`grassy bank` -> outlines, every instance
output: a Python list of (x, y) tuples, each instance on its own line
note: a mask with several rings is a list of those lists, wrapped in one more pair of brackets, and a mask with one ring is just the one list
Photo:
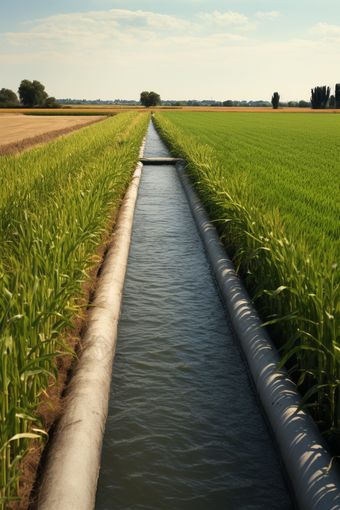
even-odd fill
[(162, 138), (171, 148), (172, 155), (187, 160), (187, 171), (218, 229), (222, 239), (233, 258), (264, 320), (270, 322), (270, 330), (304, 396), (303, 405), (311, 408), (314, 417), (337, 453), (340, 453), (340, 358), (339, 354), (340, 298), (338, 259), (339, 247), (338, 225), (340, 209), (338, 198), (339, 183), (337, 142), (338, 132), (337, 116), (288, 115), (195, 113), (179, 114), (173, 113), (156, 113), (155, 121)]
[(98, 261), (96, 249), (111, 226), (138, 159), (139, 148), (147, 128), (149, 116), (128, 112), (24, 153), (18, 157), (4, 157), (0, 159), (1, 170), (0, 203), (0, 242), (2, 255), (0, 265), (0, 307), (1, 311), (0, 332), (0, 400), (1, 410), (0, 491), (2, 508), (19, 493), (20, 468), (32, 439), (37, 438), (42, 443), (45, 435), (43, 422), (39, 416), (39, 408), (53, 379), (57, 384), (58, 374), (54, 361), (57, 356), (68, 354), (69, 349), (65, 343), (65, 328), (74, 326), (70, 319), (80, 313), (78, 297), (82, 294), (84, 283), (89, 280), (89, 271)]

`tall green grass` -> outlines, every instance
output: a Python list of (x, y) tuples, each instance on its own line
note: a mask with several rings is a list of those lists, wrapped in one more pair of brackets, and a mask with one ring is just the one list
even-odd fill
[(63, 333), (67, 326), (72, 326), (71, 317), (79, 311), (78, 296), (82, 294), (83, 283), (89, 280), (89, 270), (97, 260), (95, 250), (111, 222), (129, 182), (138, 159), (139, 148), (146, 131), (149, 115), (130, 112), (112, 118), (38, 148), (25, 152), (18, 157), (4, 157), (0, 159), (0, 245), (2, 257), (0, 263), (0, 398), (1, 413), (0, 426), (0, 508), (17, 496), (20, 464), (27, 452), (29, 443), (35, 436), (41, 440), (44, 434), (43, 425), (36, 412), (51, 378), (57, 382), (58, 374), (54, 361), (56, 356), (72, 353), (63, 341)]
[[(339, 240), (338, 231), (339, 214), (334, 216), (340, 204), (335, 202), (338, 192), (334, 185), (339, 179), (336, 162), (337, 133), (332, 116), (308, 117), (308, 125), (303, 115), (267, 116), (252, 113), (241, 118), (232, 114), (184, 114), (156, 113), (155, 118), (156, 125), (163, 139), (171, 149), (172, 155), (186, 159), (186, 169), (218, 229), (222, 239), (232, 255), (236, 264), (246, 281), (247, 286), (283, 355), (282, 364), (287, 363), (296, 382), (304, 394), (302, 405), (311, 408), (313, 415), (337, 453), (340, 449), (340, 302), (339, 271), (337, 264)], [(327, 215), (321, 207), (316, 212), (315, 204), (326, 204), (324, 192), (331, 203)], [(297, 143), (286, 144), (288, 137)], [(306, 191), (302, 181), (310, 183)], [(309, 122), (314, 123), (308, 131)]]

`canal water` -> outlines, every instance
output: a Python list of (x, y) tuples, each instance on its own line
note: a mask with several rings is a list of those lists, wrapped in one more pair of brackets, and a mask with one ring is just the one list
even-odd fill
[[(167, 510), (292, 510), (294, 506), (274, 442), (269, 430), (212, 274), (206, 254), (174, 166), (144, 166), (136, 208), (113, 371), (109, 412), (103, 444), (101, 468), (96, 503), (96, 510), (134, 510), (138, 509)], [(151, 124), (149, 126), (145, 157), (170, 156)]]

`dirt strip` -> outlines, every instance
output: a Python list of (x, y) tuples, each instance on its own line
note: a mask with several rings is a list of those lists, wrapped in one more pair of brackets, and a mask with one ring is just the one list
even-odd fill
[[(0, 115), (0, 156), (15, 154), (39, 144), (43, 144), (63, 135), (66, 135), (72, 132), (88, 126), (94, 123), (107, 119), (107, 116), (94, 116), (89, 118), (71, 117), (65, 117), (62, 119), (53, 118), (53, 127), (61, 126), (59, 129), (51, 129), (51, 124), (46, 122), (51, 118), (35, 117), (33, 121), (36, 126), (32, 126), (32, 118), (28, 118), (26, 130), (19, 129), (19, 123), (21, 128), (23, 115), (15, 114), (9, 119), (9, 115)], [(18, 128), (12, 133), (10, 133), (12, 140), (8, 143), (2, 143), (10, 139), (9, 132), (18, 122)], [(33, 136), (24, 136), (31, 132)], [(13, 117), (15, 117), (15, 122), (13, 127)], [(61, 124), (58, 120), (62, 120)], [(6, 131), (6, 134), (2, 133)]]

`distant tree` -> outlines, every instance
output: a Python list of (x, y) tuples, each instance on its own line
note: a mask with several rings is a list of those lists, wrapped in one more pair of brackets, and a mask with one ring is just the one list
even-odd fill
[(11, 90), (10, 89), (2, 88), (0, 91), (0, 106), (3, 108), (12, 108), (16, 107), (20, 105), (17, 95)]
[(152, 91), (150, 92), (145, 91), (140, 94), (140, 100), (142, 105), (146, 107), (161, 105), (162, 104), (160, 95)]
[(59, 108), (62, 106), (57, 102), (55, 97), (47, 97), (43, 103), (42, 106), (44, 108)]
[(315, 109), (325, 109), (325, 108), (330, 96), (330, 87), (323, 86), (319, 86), (312, 89), (311, 90), (311, 100), (312, 108)]
[(274, 109), (278, 109), (279, 105), (280, 96), (278, 92), (274, 92), (273, 97), (272, 95), (271, 101), (273, 108)]
[(146, 107), (148, 107), (150, 106), (149, 101), (149, 92), (145, 91), (143, 91), (142, 93), (141, 91), (140, 98), (141, 104)]
[(183, 101), (177, 101), (173, 103), (173, 106), (180, 106), (184, 107), (182, 106), (187, 106), (187, 103)]
[(231, 100), (227, 100), (223, 102), (223, 106), (228, 107), (232, 107), (234, 106), (234, 102)]
[(311, 107), (311, 104), (310, 103), (303, 100), (300, 100), (298, 104), (299, 107), (302, 108), (307, 108)]
[(157, 106), (162, 104), (161, 98), (160, 95), (152, 91), (149, 94), (150, 107), (151, 106)]
[(22, 104), (26, 107), (32, 108), (35, 106), (42, 106), (45, 100), (47, 99), (48, 95), (45, 91), (45, 87), (39, 81), (35, 80), (32, 82), (26, 79), (21, 81), (18, 91), (19, 97)]
[(289, 101), (288, 103), (288, 107), (297, 107), (298, 105), (298, 103), (294, 101)]
[(336, 105), (336, 109), (340, 109), (340, 83), (339, 83), (335, 85), (335, 97)]
[(329, 101), (329, 108), (331, 109), (335, 109), (336, 107), (336, 103), (335, 96), (333, 95), (331, 95)]

